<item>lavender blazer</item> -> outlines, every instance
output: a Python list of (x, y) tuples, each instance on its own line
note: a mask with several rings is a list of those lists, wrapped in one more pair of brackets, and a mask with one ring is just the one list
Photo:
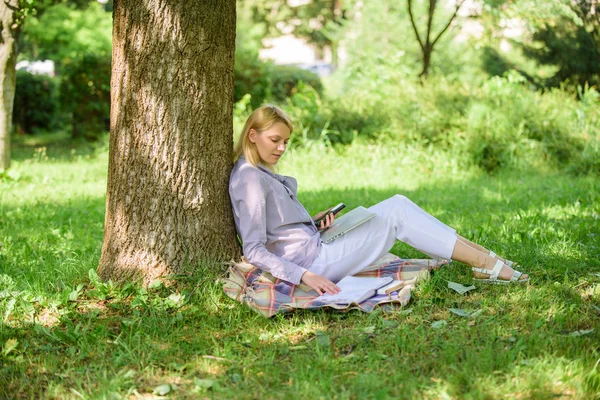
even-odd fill
[(253, 167), (242, 155), (235, 164), (230, 176), (229, 190), (233, 211), (236, 229), (242, 241), (244, 255), (249, 262), (276, 277), (298, 285), (304, 273), (318, 255), (320, 243), (320, 234), (311, 217), (297, 198), (297, 182), (294, 178), (275, 174), (263, 165)]

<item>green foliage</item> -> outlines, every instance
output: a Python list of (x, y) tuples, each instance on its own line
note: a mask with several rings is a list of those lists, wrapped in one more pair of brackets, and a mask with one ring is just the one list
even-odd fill
[(238, 56), (236, 59), (235, 76), (234, 99), (236, 102), (241, 100), (245, 95), (251, 95), (251, 104), (254, 109), (263, 103), (271, 101), (282, 102), (297, 93), (302, 84), (310, 86), (320, 94), (324, 91), (320, 78), (315, 73), (297, 67), (276, 65), (251, 57), (244, 59)]
[(24, 71), (17, 71), (17, 79), (15, 96), (13, 110), (13, 122), (16, 132), (29, 134), (33, 133), (37, 130), (46, 130), (55, 129), (58, 122), (58, 113), (59, 83), (57, 78), (50, 77), (43, 75), (34, 75)]
[(253, 23), (252, 16), (252, 2), (244, 1), (240, 1), (236, 3), (237, 18), (236, 27), (236, 45), (234, 75), (234, 101), (238, 102), (246, 95), (250, 95), (252, 106), (256, 108), (267, 98), (271, 96), (270, 89), (271, 85), (270, 78), (271, 63), (263, 61), (259, 59), (259, 51), (262, 46), (261, 42), (266, 30), (264, 23)]
[(322, 49), (326, 46), (330, 46), (341, 38), (340, 32), (348, 9), (352, 7), (355, 1), (323, 0), (314, 0), (293, 4), (276, 0), (243, 0), (238, 3), (243, 3), (248, 10), (253, 23), (261, 24), (266, 27), (266, 34), (273, 36), (280, 36), (285, 33), (306, 39), (311, 43)]
[(586, 28), (566, 19), (560, 19), (551, 25), (545, 24), (533, 34), (533, 43), (530, 45), (524, 44), (524, 54), (542, 64), (557, 66), (559, 70), (546, 82), (546, 86), (559, 86), (563, 81), (572, 86), (595, 85), (600, 85), (600, 42), (596, 43), (592, 34)]
[[(411, 27), (406, 11), (406, 1), (384, 0), (378, 1), (363, 2), (362, 6), (354, 12), (361, 15), (347, 25), (347, 37), (352, 38), (345, 43), (348, 59), (345, 74), (358, 80), (346, 79), (345, 84), (353, 86), (367, 84), (378, 86), (394, 80), (399, 76), (416, 75), (419, 70), (420, 49)], [(433, 63), (445, 61), (434, 58)]]
[(276, 101), (283, 101), (288, 98), (293, 96), (298, 90), (300, 83), (310, 86), (313, 89), (320, 94), (324, 93), (320, 78), (313, 72), (292, 66), (276, 65), (272, 67), (271, 74), (271, 92), (272, 98)]
[(283, 102), (297, 91), (300, 82), (310, 85), (320, 93), (324, 90), (317, 74), (292, 66), (278, 66), (268, 61), (259, 60), (259, 50), (262, 46), (261, 41), (268, 29), (265, 21), (256, 21), (256, 8), (258, 4), (254, 1), (242, 1), (237, 3), (237, 30), (236, 43), (234, 101), (238, 102), (246, 95), (250, 95), (250, 102), (253, 108), (260, 106), (263, 102), (274, 101)]
[(246, 95), (250, 95), (252, 108), (255, 108), (266, 102), (272, 101), (283, 102), (288, 98), (298, 92), (301, 85), (308, 85), (318, 92), (316, 93), (322, 94), (323, 88), (320, 78), (315, 73), (293, 66), (280, 66), (251, 57), (244, 59), (240, 56), (236, 57), (235, 74), (234, 101), (240, 101)]
[[(487, 30), (498, 35), (498, 25), (507, 21), (520, 21), (525, 30), (521, 36), (511, 41), (523, 50), (525, 56), (536, 62), (535, 68), (530, 68), (529, 74), (541, 85), (548, 87), (569, 86), (574, 92), (578, 86), (597, 85), (600, 81), (600, 71), (598, 65), (600, 42), (600, 18), (591, 0), (559, 0), (555, 1), (533, 0), (517, 1), (486, 1), (485, 13), (482, 19), (487, 25)], [(516, 61), (513, 54), (508, 54), (508, 60), (501, 60), (510, 65), (510, 69), (524, 70), (521, 60)], [(548, 71), (552, 71), (549, 78)], [(501, 66), (500, 62), (495, 66)]]
[[(505, 78), (493, 78), (482, 87), (477, 99), (471, 102), (465, 116), (447, 136), (448, 146), (461, 152), (475, 164), (487, 171), (494, 171), (501, 167), (524, 168), (542, 168), (565, 166), (577, 159), (585, 143), (584, 138), (573, 129), (584, 121), (578, 120), (577, 101), (558, 91), (550, 92), (543, 95), (528, 88), (523, 77), (517, 74), (510, 74)], [(466, 133), (462, 141), (458, 135), (462, 130)]]
[(309, 90), (301, 90), (287, 102), (287, 109), (299, 127), (299, 138), (294, 143), (305, 143), (307, 139), (323, 139), (327, 144), (348, 143), (359, 137), (371, 140), (385, 141), (393, 145), (417, 146), (417, 152), (435, 151), (445, 153), (444, 157), (454, 160), (465, 168), (477, 167), (490, 173), (503, 169), (533, 169), (547, 171), (565, 168), (577, 173), (597, 173), (598, 143), (600, 136), (600, 111), (597, 106), (597, 91), (588, 87), (589, 95), (581, 93), (581, 98), (557, 89), (544, 92), (536, 91), (521, 74), (512, 72), (503, 77), (493, 77), (480, 86), (451, 81), (435, 77), (422, 84), (400, 77), (402, 84), (368, 85), (372, 78), (353, 79), (353, 85), (347, 85), (343, 94), (336, 98), (322, 98)]
[(271, 63), (265, 62), (250, 54), (243, 55), (237, 52), (236, 56), (234, 74), (234, 101), (240, 101), (246, 95), (250, 95), (253, 108), (260, 106), (266, 99), (271, 97), (271, 76), (270, 72), (272, 68)]
[(61, 96), (61, 104), (63, 108), (71, 117), (72, 134), (74, 138), (83, 137), (94, 141), (103, 133), (109, 129), (110, 107), (110, 91), (111, 59), (107, 56), (92, 54), (87, 54), (65, 65), (63, 73)]
[(98, 2), (90, 2), (86, 8), (76, 8), (76, 5), (65, 2), (49, 7), (38, 17), (31, 17), (25, 26), (23, 32), (23, 41), (22, 56), (31, 59), (50, 59), (55, 61), (60, 71), (61, 66), (86, 54), (110, 55), (112, 43), (112, 15), (104, 10)]

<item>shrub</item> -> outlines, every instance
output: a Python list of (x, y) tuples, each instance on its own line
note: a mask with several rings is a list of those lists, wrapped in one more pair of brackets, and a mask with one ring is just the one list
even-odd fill
[(297, 145), (299, 144), (306, 145), (309, 140), (324, 140), (329, 141), (330, 138), (328, 128), (330, 116), (328, 108), (324, 105), (321, 97), (316, 90), (300, 81), (294, 94), (288, 98), (284, 108), (291, 118), (294, 125), (294, 135), (292, 135), (292, 144)]
[(236, 58), (234, 74), (235, 83), (234, 88), (234, 101), (238, 103), (246, 94), (250, 94), (251, 98), (250, 103), (253, 108), (256, 108), (265, 102), (273, 101), (276, 102), (284, 102), (298, 92), (300, 82), (313, 88), (321, 96), (323, 92), (323, 87), (320, 78), (314, 73), (294, 66), (276, 65), (249, 56), (245, 58), (241, 57)]
[(451, 164), (466, 169), (474, 167), (490, 173), (503, 169), (550, 171), (560, 169), (567, 169), (575, 173), (600, 173), (600, 113), (598, 92), (592, 88), (579, 90), (579, 99), (575, 94), (556, 89), (541, 92), (519, 73), (512, 71), (501, 77), (492, 77), (482, 84), (455, 81), (433, 76), (423, 83), (398, 76), (397, 83), (380, 79), (375, 86), (370, 77), (361, 82), (360, 77), (347, 85), (341, 85), (340, 95), (333, 98), (324, 97), (308, 85), (298, 84), (291, 97), (286, 100), (284, 107), (291, 117), (295, 125), (292, 141), (293, 146), (311, 146), (310, 141), (321, 141), (328, 145), (350, 143), (358, 137), (407, 147), (424, 156), (435, 154)]
[(83, 138), (96, 141), (101, 134), (109, 130), (110, 106), (110, 88), (111, 60), (109, 56), (95, 55), (88, 54), (65, 66), (62, 83), (61, 98), (61, 104), (64, 110), (71, 116), (73, 138)]
[(559, 90), (554, 90), (544, 93), (530, 89), (527, 85), (525, 79), (516, 73), (510, 73), (503, 78), (494, 77), (483, 85), (469, 110), (465, 129), (468, 134), (468, 145), (466, 150), (474, 163), (487, 171), (493, 171), (503, 166), (516, 167), (554, 168), (564, 167), (579, 157), (585, 145), (585, 138), (580, 135), (577, 125), (578, 115), (581, 111), (581, 104), (570, 95)]
[(250, 103), (253, 108), (260, 106), (267, 98), (271, 97), (271, 77), (270, 73), (272, 65), (270, 63), (262, 61), (250, 54), (246, 56), (236, 56), (234, 72), (234, 101), (237, 102), (243, 99), (244, 95), (250, 95)]
[[(482, 84), (471, 84), (433, 76), (423, 83), (400, 78), (397, 84), (382, 84), (377, 87), (370, 86), (370, 81), (359, 82), (355, 80), (337, 99), (321, 99), (317, 107), (312, 107), (311, 114), (321, 116), (318, 120), (313, 119), (311, 138), (323, 137), (332, 142), (348, 143), (356, 137), (390, 139), (390, 143), (407, 145), (425, 152), (444, 152), (464, 168), (477, 167), (490, 173), (504, 168), (517, 169), (531, 168), (542, 171), (566, 168), (577, 173), (599, 170), (600, 110), (598, 106), (598, 94), (592, 87), (579, 92), (580, 100), (573, 94), (557, 89), (542, 92), (538, 90), (521, 74), (513, 71), (502, 77), (493, 77)], [(326, 135), (318, 135), (317, 121), (324, 121), (320, 126), (322, 131), (326, 126)], [(309, 116), (295, 112), (305, 122)]]
[(22, 71), (17, 71), (16, 88), (13, 111), (13, 123), (17, 132), (30, 134), (39, 129), (46, 130), (54, 129), (58, 121), (58, 111), (59, 81), (55, 78), (43, 75), (34, 75), (28, 72)]
[(323, 87), (320, 79), (318, 75), (310, 71), (302, 69), (298, 67), (286, 65), (275, 65), (270, 69), (271, 91), (272, 98), (276, 101), (285, 101), (285, 99), (293, 96), (298, 90), (300, 81), (301, 82), (313, 88), (319, 95), (323, 95)]

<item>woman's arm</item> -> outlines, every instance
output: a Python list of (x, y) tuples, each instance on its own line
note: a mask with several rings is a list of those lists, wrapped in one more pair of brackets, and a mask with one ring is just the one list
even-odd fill
[(243, 244), (243, 253), (250, 263), (270, 273), (277, 278), (291, 282), (298, 285), (306, 269), (294, 263), (285, 260), (270, 252), (265, 246), (267, 242), (267, 225), (266, 194), (269, 189), (268, 183), (263, 181), (258, 170), (249, 170), (233, 181), (230, 187), (230, 195), (234, 212), (238, 218), (238, 232)]
[[(339, 288), (330, 280), (320, 275), (315, 274), (296, 264), (285, 260), (270, 252), (265, 245), (267, 241), (267, 223), (266, 194), (270, 186), (251, 170), (239, 179), (233, 180), (230, 186), (230, 195), (234, 212), (238, 220), (238, 232), (243, 244), (243, 253), (249, 262), (276, 277), (297, 284), (303, 282), (320, 294), (324, 292), (334, 294), (339, 292)], [(333, 215), (320, 225), (327, 227), (333, 222)]]
[(330, 280), (320, 275), (313, 273), (310, 271), (306, 271), (302, 276), (302, 281), (307, 285), (316, 291), (320, 296), (324, 293), (332, 294), (336, 294), (340, 292), (339, 287)]
[[(335, 218), (335, 214), (328, 214), (320, 223), (317, 227), (319, 231), (322, 231), (330, 227), (333, 223)], [(332, 209), (330, 208), (328, 209), (318, 213), (314, 216), (311, 218), (315, 221), (322, 217), (327, 212)]]

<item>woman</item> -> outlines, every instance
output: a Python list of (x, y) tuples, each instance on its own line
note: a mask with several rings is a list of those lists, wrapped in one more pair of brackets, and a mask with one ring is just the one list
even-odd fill
[(229, 189), (237, 232), (242, 240), (244, 255), (249, 262), (276, 277), (295, 284), (304, 283), (319, 293), (334, 294), (340, 292), (335, 283), (345, 276), (356, 274), (388, 252), (398, 239), (431, 256), (460, 261), (472, 266), (476, 281), (503, 284), (527, 282), (528, 276), (512, 269), (513, 262), (498, 257), (494, 253), (458, 235), (455, 230), (445, 225), (424, 211), (406, 197), (396, 195), (369, 208), (376, 216), (328, 244), (320, 242), (320, 233), (333, 223), (334, 217), (330, 215), (316, 227), (315, 222), (325, 211), (312, 218), (296, 197), (298, 184), (294, 178), (275, 174), (273, 170), (286, 149), (293, 127), (289, 117), (279, 107), (264, 105), (253, 112), (246, 122), (234, 152), (234, 167), (231, 174)]

